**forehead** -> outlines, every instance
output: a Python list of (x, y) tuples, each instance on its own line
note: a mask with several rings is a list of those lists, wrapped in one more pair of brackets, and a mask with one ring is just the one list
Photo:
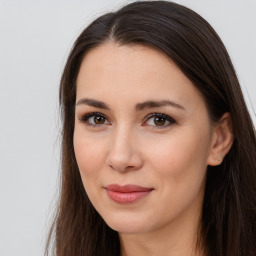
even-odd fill
[[(133, 78), (139, 79), (137, 78), (145, 79), (149, 77), (155, 77), (157, 74), (164, 73), (165, 70), (170, 68), (171, 63), (174, 69), (175, 66), (171, 59), (158, 50), (151, 47), (140, 45), (124, 45), (122, 46), (115, 43), (107, 43), (99, 46), (89, 51), (85, 56), (83, 60), (81, 65), (80, 70), (78, 77), (78, 84), (83, 81), (79, 79), (82, 78), (95, 79), (95, 74), (98, 74), (97, 79), (102, 79), (107, 77), (116, 79), (119, 77), (123, 78), (127, 77), (130, 82)], [(177, 69), (178, 73), (179, 71), (178, 67)], [(126, 72), (122, 71), (126, 70)]]
[(125, 45), (121, 46), (114, 43), (106, 43), (91, 50), (87, 53), (82, 62), (77, 79), (77, 98), (82, 97), (96, 97), (101, 100), (110, 99), (118, 100), (124, 98), (123, 103), (127, 97), (130, 102), (137, 99), (139, 101), (143, 100), (156, 99), (170, 98), (177, 100), (182, 104), (188, 104), (197, 101), (204, 101), (199, 91), (192, 83), (182, 72), (173, 61), (160, 51), (148, 46), (138, 45)]

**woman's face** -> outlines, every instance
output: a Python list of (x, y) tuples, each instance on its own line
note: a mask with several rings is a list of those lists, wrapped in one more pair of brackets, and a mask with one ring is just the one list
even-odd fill
[(74, 145), (76, 157), (84, 187), (93, 205), (109, 226), (115, 230), (125, 233), (135, 233), (148, 232), (179, 223), (185, 225), (195, 221), (199, 216), (203, 199), (206, 170), (211, 152), (212, 142), (212, 127), (203, 97), (196, 88), (173, 62), (160, 52), (149, 47), (136, 45), (122, 46), (112, 43), (107, 43), (91, 50), (85, 57), (80, 69), (77, 81), (77, 92), (75, 116)]

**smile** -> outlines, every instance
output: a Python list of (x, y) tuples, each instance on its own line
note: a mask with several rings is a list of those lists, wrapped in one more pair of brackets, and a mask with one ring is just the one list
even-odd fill
[(125, 204), (131, 203), (135, 202), (144, 197), (148, 195), (153, 189), (154, 188), (147, 188), (135, 185), (129, 185), (121, 186), (116, 184), (112, 184), (106, 187), (106, 189), (107, 193), (111, 200), (112, 200), (118, 203)]

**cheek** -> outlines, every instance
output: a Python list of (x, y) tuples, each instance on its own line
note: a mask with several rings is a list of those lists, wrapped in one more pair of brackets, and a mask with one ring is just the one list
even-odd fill
[(182, 188), (187, 185), (192, 184), (195, 182), (201, 182), (206, 170), (207, 164), (207, 157), (209, 149), (208, 136), (209, 135), (207, 130), (200, 132), (192, 129), (185, 128), (181, 129), (177, 133), (173, 134), (168, 138), (164, 138), (157, 143), (153, 148), (145, 147), (149, 149), (148, 155), (154, 156), (150, 160), (155, 170), (159, 171), (159, 178), (161, 175), (163, 180), (168, 180), (168, 182), (172, 182), (178, 189)]
[[(99, 197), (97, 188), (102, 186), (101, 181), (101, 171), (104, 164), (104, 146), (100, 143), (96, 142), (100, 140), (95, 140), (89, 135), (83, 132), (79, 133), (79, 132), (75, 130), (74, 135), (74, 141), (73, 139), (75, 155), (81, 177), (84, 188), (91, 202), (97, 204)], [(94, 206), (96, 209), (95, 205)]]
[(81, 174), (82, 178), (86, 177), (87, 178), (96, 177), (98, 174), (101, 166), (104, 160), (104, 148), (102, 144), (98, 143), (89, 136), (85, 134), (75, 130), (74, 135), (74, 139), (73, 141), (76, 160)]
[(163, 216), (163, 220), (166, 218), (174, 218), (180, 214), (186, 209), (192, 209), (201, 207), (200, 203), (202, 199), (204, 191), (205, 177), (207, 165), (206, 164), (208, 145), (202, 138), (202, 133), (184, 132), (180, 132), (162, 141), (148, 151), (148, 155), (154, 156), (149, 160), (154, 172), (154, 179), (156, 182), (158, 192), (162, 195), (158, 200), (158, 211), (161, 216)]

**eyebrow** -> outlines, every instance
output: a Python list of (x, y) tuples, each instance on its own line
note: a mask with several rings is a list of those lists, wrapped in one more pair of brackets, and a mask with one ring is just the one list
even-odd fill
[(110, 110), (109, 106), (106, 104), (104, 102), (92, 99), (83, 98), (79, 100), (76, 104), (77, 106), (80, 105), (87, 105), (98, 108), (103, 109)]
[[(141, 111), (150, 108), (157, 108), (165, 106), (170, 106), (174, 107), (178, 109), (185, 110), (185, 108), (181, 105), (173, 101), (169, 100), (162, 100), (158, 101), (151, 100), (136, 104), (135, 109), (137, 111)], [(82, 98), (76, 103), (77, 107), (79, 105), (86, 105), (102, 109), (110, 110), (110, 107), (105, 103), (101, 101), (95, 100), (94, 99)]]
[(156, 101), (150, 100), (145, 102), (136, 104), (136, 108), (135, 106), (136, 111), (141, 111), (145, 109), (152, 108), (157, 108), (165, 106), (171, 106), (180, 109), (185, 110), (185, 108), (181, 105), (170, 100), (166, 100)]

